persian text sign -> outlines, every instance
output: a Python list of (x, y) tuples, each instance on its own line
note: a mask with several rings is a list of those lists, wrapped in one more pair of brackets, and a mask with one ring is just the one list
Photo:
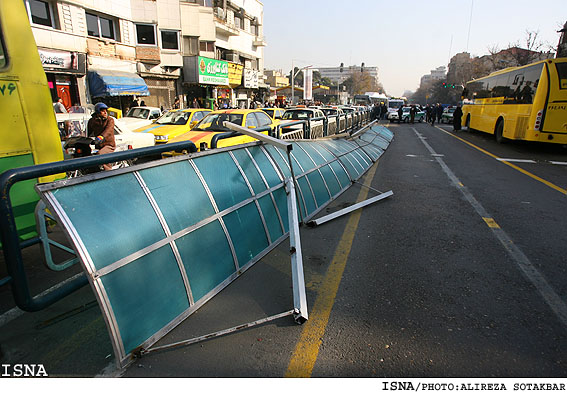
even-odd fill
[(211, 59), (203, 57), (198, 57), (199, 83), (207, 84), (220, 85), (226, 86), (229, 84), (228, 71), (228, 62), (220, 60)]
[(245, 88), (258, 88), (258, 72), (257, 70), (249, 69), (244, 69), (244, 82), (243, 84)]

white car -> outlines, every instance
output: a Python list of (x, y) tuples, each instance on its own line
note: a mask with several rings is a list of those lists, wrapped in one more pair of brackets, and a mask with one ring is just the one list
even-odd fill
[(134, 107), (130, 108), (127, 114), (121, 118), (120, 118), (126, 126), (128, 126), (131, 130), (135, 130), (142, 127), (150, 125), (155, 120), (160, 117), (162, 113), (160, 108), (154, 107)]
[[(309, 139), (319, 138), (323, 136), (325, 114), (320, 109), (310, 108), (294, 107), (286, 110), (284, 113), (280, 122), (282, 134), (293, 132), (298, 135), (298, 131), (303, 129), (303, 125), (295, 125), (287, 127), (285, 125), (294, 121), (301, 120), (306, 120), (309, 122), (310, 134)], [(294, 135), (294, 138), (305, 138), (304, 136), (300, 137)]]
[(115, 119), (115, 126), (114, 130), (116, 146), (116, 151), (120, 151), (130, 149), (134, 149), (152, 146), (155, 146), (155, 138), (153, 134), (149, 133), (142, 133), (134, 132), (122, 118), (120, 119)]

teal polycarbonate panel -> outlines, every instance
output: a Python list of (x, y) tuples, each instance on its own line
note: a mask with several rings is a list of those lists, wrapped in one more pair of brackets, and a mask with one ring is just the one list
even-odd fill
[(371, 161), (366, 155), (362, 156), (359, 152), (362, 150), (358, 149), (353, 151), (347, 155), (351, 160), (356, 167), (359, 172), (359, 174), (361, 174), (367, 170), (370, 166), (372, 162)]
[(283, 151), (277, 148), (270, 145), (264, 146), (274, 160), (276, 164), (280, 169), (283, 173), (285, 178), (289, 178), (291, 175), (287, 160), (287, 155), (285, 155)]
[(334, 196), (340, 192), (342, 188), (338, 182), (337, 178), (333, 172), (330, 165), (327, 165), (322, 167), (321, 166), (320, 170), (332, 196)]
[(305, 203), (307, 211), (307, 216), (315, 211), (317, 207), (314, 200), (312, 192), (306, 177), (304, 176), (298, 178), (297, 182), (303, 196)]
[(318, 207), (322, 206), (330, 200), (331, 196), (328, 192), (321, 174), (317, 170), (308, 174), (307, 176), (311, 185)]
[(126, 353), (129, 353), (173, 320), (190, 306), (181, 275), (170, 245), (166, 245), (100, 278), (104, 286), (114, 314)]
[(233, 153), (238, 162), (240, 166), (244, 172), (248, 181), (251, 185), (253, 189), (255, 194), (261, 193), (263, 191), (267, 189), (267, 187), (262, 178), (256, 167), (244, 149), (234, 150)]
[(106, 178), (98, 181), (63, 187), (53, 192), (54, 196), (58, 201), (74, 226), (77, 232), (81, 234), (84, 245), (89, 252), (95, 268), (100, 269), (137, 251), (151, 245), (165, 237), (165, 233), (147, 197), (133, 173), (128, 173), (123, 176)]
[(289, 223), (288, 214), (287, 199), (287, 195), (283, 187), (274, 191), (272, 194), (276, 202), (277, 207), (283, 222), (284, 230), (285, 233), (289, 232)]
[(303, 172), (307, 172), (312, 169), (316, 167), (316, 165), (312, 159), (307, 155), (303, 149), (302, 150), (299, 143), (295, 143), (292, 152), (292, 156), (300, 163), (302, 168), (303, 168)]
[(336, 156), (331, 153), (325, 146), (325, 145), (317, 143), (312, 143), (314, 144), (310, 145), (313, 149), (317, 151), (319, 154), (323, 156), (326, 162), (329, 162), (337, 158), (336, 157)]
[(197, 301), (216, 287), (234, 273), (236, 268), (227, 238), (218, 219), (176, 240), (176, 244), (184, 266), (188, 278), (194, 301)]
[(273, 165), (262, 148), (257, 146), (254, 146), (247, 149), (260, 169), (270, 188), (282, 183), (281, 179)]
[(234, 246), (240, 267), (244, 266), (247, 262), (251, 260), (268, 246), (268, 240), (257, 207), (255, 203), (250, 203), (223, 217), (223, 219), (230, 235)]
[(355, 165), (352, 160), (348, 159), (347, 160), (348, 155), (343, 155), (345, 156), (341, 156), (340, 160), (346, 168), (350, 179), (354, 180), (358, 178), (359, 171), (355, 166)]
[(215, 214), (212, 204), (194, 169), (188, 161), (180, 161), (167, 166), (167, 172), (161, 167), (153, 167), (140, 171), (140, 175), (154, 198), (164, 217), (171, 232), (175, 233), (193, 225)]
[(325, 164), (329, 160), (322, 156), (318, 151), (313, 143), (299, 143), (300, 147), (304, 149), (310, 157), (315, 163), (318, 166)]
[[(388, 141), (392, 141), (394, 135), (390, 130), (383, 126), (380, 126), (377, 131), (378, 133)], [(375, 130), (377, 129), (372, 128)]]
[(379, 149), (372, 145), (368, 144), (361, 147), (370, 157), (373, 161), (375, 161), (380, 157), (381, 153), (381, 152)]
[(228, 152), (200, 157), (194, 160), (197, 167), (201, 173), (213, 196), (219, 210), (222, 211), (246, 199), (251, 197), (251, 193), (245, 181), (233, 160)]
[(350, 186), (351, 180), (348, 173), (346, 171), (344, 167), (337, 161), (334, 161), (330, 163), (330, 164), (340, 182), (341, 188), (346, 188), (344, 187)]
[(267, 226), (271, 241), (273, 242), (282, 236), (283, 236), (282, 227), (277, 212), (276, 208), (272, 199), (270, 195), (266, 195), (258, 200), (263, 215)]
[(353, 155), (357, 157), (359, 162), (363, 167), (364, 170), (368, 169), (372, 164), (373, 163), (371, 159), (366, 153), (366, 152), (361, 149), (357, 149), (352, 152)]

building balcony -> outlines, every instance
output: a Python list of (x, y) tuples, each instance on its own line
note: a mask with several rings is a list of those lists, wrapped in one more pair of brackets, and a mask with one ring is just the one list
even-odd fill
[(230, 25), (225, 21), (216, 17), (214, 19), (215, 28), (217, 32), (230, 36), (237, 36), (239, 35), (239, 31), (235, 26), (234, 24)]
[(258, 36), (254, 38), (253, 45), (258, 47), (259, 46), (264, 47), (262, 46), (267, 46), (267, 44), (263, 36)]

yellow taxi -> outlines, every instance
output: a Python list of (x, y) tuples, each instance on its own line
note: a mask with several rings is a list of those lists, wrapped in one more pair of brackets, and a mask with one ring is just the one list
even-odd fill
[(212, 111), (208, 109), (191, 108), (189, 109), (174, 110), (167, 112), (150, 125), (136, 129), (135, 132), (150, 133), (154, 135), (156, 144), (161, 144), (169, 142), (176, 137), (181, 135), (189, 131), (202, 119)]
[[(279, 122), (271, 118), (263, 110), (240, 109), (218, 110), (210, 113), (188, 132), (168, 141), (171, 143), (192, 140), (199, 151), (212, 148), (218, 148), (247, 143), (257, 140), (252, 137), (234, 132), (223, 125), (227, 121), (246, 128), (255, 129), (262, 129), (261, 133), (273, 136), (277, 136), (277, 127)], [(180, 153), (168, 152), (163, 156), (172, 156)], [(232, 137), (229, 133), (235, 134)], [(214, 138), (217, 134), (219, 137)]]
[(261, 108), (261, 110), (267, 113), (271, 118), (275, 120), (279, 120), (282, 119), (285, 109), (281, 108), (277, 108), (273, 107), (275, 108)]

